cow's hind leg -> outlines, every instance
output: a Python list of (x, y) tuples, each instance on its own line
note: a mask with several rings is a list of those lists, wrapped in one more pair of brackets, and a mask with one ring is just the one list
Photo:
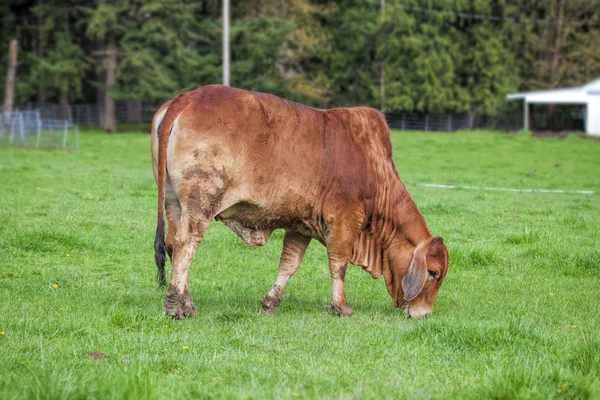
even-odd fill
[(311, 238), (291, 231), (286, 231), (284, 238), (284, 242), (277, 277), (273, 285), (265, 297), (261, 298), (261, 312), (269, 314), (276, 313), (282, 298), (285, 286), (289, 278), (296, 272), (300, 265), (304, 256), (306, 250), (310, 242)]
[[(171, 278), (165, 304), (165, 313), (179, 319), (197, 315), (188, 286), (188, 273), (196, 248), (201, 241), (207, 228), (222, 206), (226, 192), (227, 176), (223, 169), (219, 170), (214, 167), (207, 168), (197, 164), (182, 171), (175, 164), (169, 172), (181, 204), (181, 219), (173, 241), (173, 250)], [(180, 158), (180, 163), (185, 166), (185, 162)]]
[(189, 289), (188, 284), (188, 272), (197, 246), (200, 242), (210, 222), (202, 215), (191, 213), (184, 213), (181, 219), (181, 222), (174, 238), (173, 247), (172, 270), (169, 288), (166, 296), (165, 313), (175, 318), (180, 319), (197, 315)]

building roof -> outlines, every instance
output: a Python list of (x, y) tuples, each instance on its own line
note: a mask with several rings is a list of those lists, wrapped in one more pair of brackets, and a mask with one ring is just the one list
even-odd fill
[(594, 95), (600, 95), (600, 78), (579, 87), (571, 88), (549, 90), (517, 93), (507, 95), (507, 99), (523, 99), (528, 103), (542, 103), (571, 104), (575, 103), (586, 104), (588, 101), (588, 97)]

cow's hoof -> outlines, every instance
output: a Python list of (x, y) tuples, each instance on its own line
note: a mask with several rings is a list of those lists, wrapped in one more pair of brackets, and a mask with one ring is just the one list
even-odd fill
[(186, 318), (193, 317), (197, 317), (198, 314), (193, 304), (187, 303), (177, 307), (173, 307), (165, 306), (165, 314), (170, 316), (174, 319), (182, 320)]
[(173, 308), (165, 307), (165, 311), (164, 309), (165, 314), (173, 318), (173, 319), (177, 319), (181, 320), (185, 319), (185, 318), (183, 314), (183, 310), (180, 308)]
[(353, 311), (351, 309), (348, 305), (340, 305), (332, 304), (331, 308), (334, 315), (346, 317), (349, 317), (353, 315)]
[(260, 311), (261, 313), (266, 314), (276, 314), (278, 310), (278, 307), (280, 303), (280, 300), (274, 297), (269, 296), (265, 296), (260, 299), (261, 305), (262, 305)]
[(194, 305), (190, 298), (189, 302), (185, 301), (182, 307), (182, 312), (185, 318), (186, 317), (192, 317), (194, 318), (198, 316), (197, 310), (196, 310)]
[(179, 294), (174, 287), (169, 287), (169, 289), (166, 296), (165, 313), (175, 319), (183, 320), (188, 317), (197, 317), (197, 312), (194, 306), (191, 295), (187, 289), (185, 290), (183, 294)]

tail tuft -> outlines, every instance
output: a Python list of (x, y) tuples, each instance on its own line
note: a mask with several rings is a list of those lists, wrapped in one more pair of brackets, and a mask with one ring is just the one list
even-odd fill
[(155, 251), (155, 260), (158, 270), (157, 277), (157, 281), (160, 289), (166, 285), (165, 270), (165, 261), (166, 257), (165, 252), (165, 243), (164, 226), (164, 222), (161, 217), (158, 222), (154, 245)]

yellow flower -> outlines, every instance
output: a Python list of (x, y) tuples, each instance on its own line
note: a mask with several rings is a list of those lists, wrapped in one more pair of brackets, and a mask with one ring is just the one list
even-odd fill
[(114, 280), (117, 281), (120, 279), (117, 277), (116, 276)]
[(552, 292), (550, 292), (549, 295), (552, 296), (555, 294)]
[(566, 384), (562, 384), (561, 387), (560, 387), (563, 392), (565, 392), (567, 390), (567, 386)]
[(576, 325), (572, 325), (571, 328), (575, 329), (576, 327)]
[(6, 333), (4, 331), (0, 331), (0, 335), (4, 335)]
[(51, 286), (55, 289), (59, 288), (58, 287), (58, 284), (54, 284)]
[(70, 254), (67, 253), (66, 256), (69, 257), (70, 257)]
[(488, 300), (488, 302), (491, 306), (493, 303), (493, 302)]
[(294, 397), (298, 397), (301, 395), (299, 393), (295, 392), (293, 392), (292, 395)]
[(183, 350), (189, 350), (189, 346), (183, 346)]

